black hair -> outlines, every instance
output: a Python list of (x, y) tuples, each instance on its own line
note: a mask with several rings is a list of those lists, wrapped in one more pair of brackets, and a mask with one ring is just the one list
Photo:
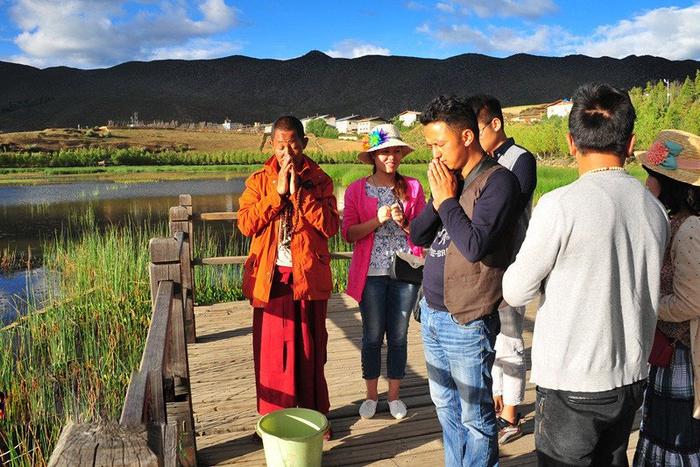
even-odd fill
[(633, 133), (636, 114), (630, 98), (627, 92), (616, 88), (606, 83), (595, 82), (582, 85), (575, 92), (572, 99), (573, 104), (569, 119), (569, 131), (578, 150), (584, 154), (590, 151), (613, 153), (621, 157), (627, 157), (627, 145)]
[(494, 119), (497, 118), (501, 121), (501, 125), (504, 126), (504, 120), (501, 105), (498, 99), (491, 95), (479, 94), (480, 95), (475, 95), (467, 99), (467, 102), (476, 116), (478, 120), (489, 123)]
[(305, 137), (304, 127), (301, 121), (296, 117), (289, 115), (279, 117), (273, 124), (271, 134), (274, 138), (274, 134), (277, 129), (290, 131), (294, 131), (297, 136), (302, 139)]
[(661, 189), (658, 199), (666, 208), (671, 216), (681, 211), (685, 210), (689, 211), (692, 215), (700, 215), (700, 187), (679, 181), (643, 166), (647, 173), (659, 182)]
[(440, 121), (444, 122), (453, 129), (461, 132), (465, 129), (473, 130), (475, 139), (478, 140), (478, 123), (474, 112), (466, 101), (455, 96), (447, 96), (441, 95), (429, 103), (420, 116), (420, 122), (424, 125), (435, 122)]

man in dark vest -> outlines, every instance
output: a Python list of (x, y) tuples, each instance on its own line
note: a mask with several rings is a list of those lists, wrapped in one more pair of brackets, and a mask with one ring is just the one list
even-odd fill
[(411, 223), (411, 239), (414, 244), (427, 247), (423, 284), (424, 298), (421, 302), (422, 334), (431, 395), (443, 432), (446, 466), (470, 465), (491, 466), (498, 462), (497, 424), (492, 395), (491, 370), (495, 355), (494, 345), (500, 326), (498, 307), (502, 299), (501, 278), (511, 259), (513, 238), (518, 212), (520, 190), (517, 178), (507, 169), (488, 157), (480, 146), (477, 119), (467, 102), (458, 98), (441, 96), (431, 102), (420, 117), (425, 138), (434, 155), (427, 172), (432, 196), (424, 211)]

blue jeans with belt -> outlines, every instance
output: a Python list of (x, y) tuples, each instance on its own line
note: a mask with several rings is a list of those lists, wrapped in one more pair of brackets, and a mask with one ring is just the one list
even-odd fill
[(387, 378), (392, 379), (402, 379), (405, 374), (407, 355), (407, 332), (412, 309), (416, 301), (419, 286), (404, 282), (391, 279), (386, 275), (368, 277), (363, 292), (362, 299), (359, 304), (362, 318), (363, 331), (362, 340), (362, 370), (364, 379), (375, 379), (379, 377), (381, 366), (381, 347), (386, 333), (387, 347)]
[(432, 309), (423, 298), (421, 302), (421, 326), (431, 399), (436, 407), (437, 415), (443, 431), (443, 440), (446, 466), (493, 466), (498, 464), (498, 450), (496, 417), (493, 403), (491, 370), (495, 359), (495, 341), (500, 329), (500, 320), (497, 312), (462, 325), (455, 321), (449, 312)]

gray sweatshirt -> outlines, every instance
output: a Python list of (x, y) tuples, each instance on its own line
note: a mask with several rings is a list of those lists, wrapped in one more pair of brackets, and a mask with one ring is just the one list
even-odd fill
[(534, 327), (531, 382), (549, 389), (590, 392), (605, 391), (644, 379), (648, 374), (647, 360), (651, 347), (657, 315), (661, 268), (668, 235), (668, 219), (662, 205), (633, 176), (621, 171), (604, 171), (585, 174), (576, 181), (543, 196), (534, 210), (525, 239), (514, 263), (508, 268), (503, 279), (503, 298), (512, 306), (524, 305), (543, 292)]

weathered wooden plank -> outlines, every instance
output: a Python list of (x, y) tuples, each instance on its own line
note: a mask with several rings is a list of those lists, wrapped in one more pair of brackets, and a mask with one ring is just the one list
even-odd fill
[(147, 385), (148, 381), (147, 373), (142, 372), (135, 369), (132, 373), (120, 419), (120, 424), (127, 427), (138, 426), (144, 422), (144, 408), (146, 404), (146, 399), (148, 391)]
[(247, 258), (247, 256), (223, 256), (217, 257), (194, 258), (194, 265), (215, 265), (238, 264), (243, 264)]
[(152, 467), (158, 466), (158, 460), (156, 456), (147, 445), (144, 427), (122, 427), (114, 423), (106, 424), (80, 424), (68, 423), (63, 430), (49, 462), (49, 467), (72, 467), (80, 465), (99, 466), (109, 465), (118, 466), (129, 466), (138, 465)]
[(237, 220), (238, 214), (239, 213), (227, 211), (225, 212), (216, 212), (198, 213), (193, 215), (194, 220), (211, 221), (220, 221)]
[(179, 283), (180, 279), (180, 267), (179, 263), (155, 264), (151, 263), (149, 266), (149, 272), (151, 295), (153, 303), (158, 292), (158, 284), (163, 281), (170, 281), (174, 283)]
[(169, 333), (167, 337), (170, 351), (169, 357), (164, 363), (164, 373), (167, 377), (189, 379), (187, 363), (187, 351), (185, 339), (185, 334), (183, 310), (183, 302), (180, 292), (173, 295), (170, 311)]
[(169, 219), (171, 223), (176, 222), (189, 221), (190, 215), (189, 211), (188, 211), (187, 207), (183, 206), (174, 206), (169, 208)]
[(180, 258), (180, 251), (182, 244), (181, 240), (180, 242), (174, 237), (169, 238), (152, 238), (149, 242), (149, 251), (151, 262), (157, 264), (163, 263), (178, 262)]
[(178, 198), (179, 204), (181, 206), (187, 206), (191, 207), (192, 205), (192, 198), (190, 194), (180, 194)]
[(155, 422), (166, 422), (165, 407), (165, 397), (163, 385), (163, 369), (167, 354), (169, 327), (174, 285), (172, 281), (160, 281), (153, 309), (152, 321), (148, 333), (141, 362), (140, 369), (148, 374), (149, 381), (150, 421)]
[(179, 436), (177, 423), (173, 421), (164, 426), (164, 437), (163, 460), (164, 467), (176, 467), (179, 465), (178, 460), (179, 459), (178, 452), (178, 442)]

